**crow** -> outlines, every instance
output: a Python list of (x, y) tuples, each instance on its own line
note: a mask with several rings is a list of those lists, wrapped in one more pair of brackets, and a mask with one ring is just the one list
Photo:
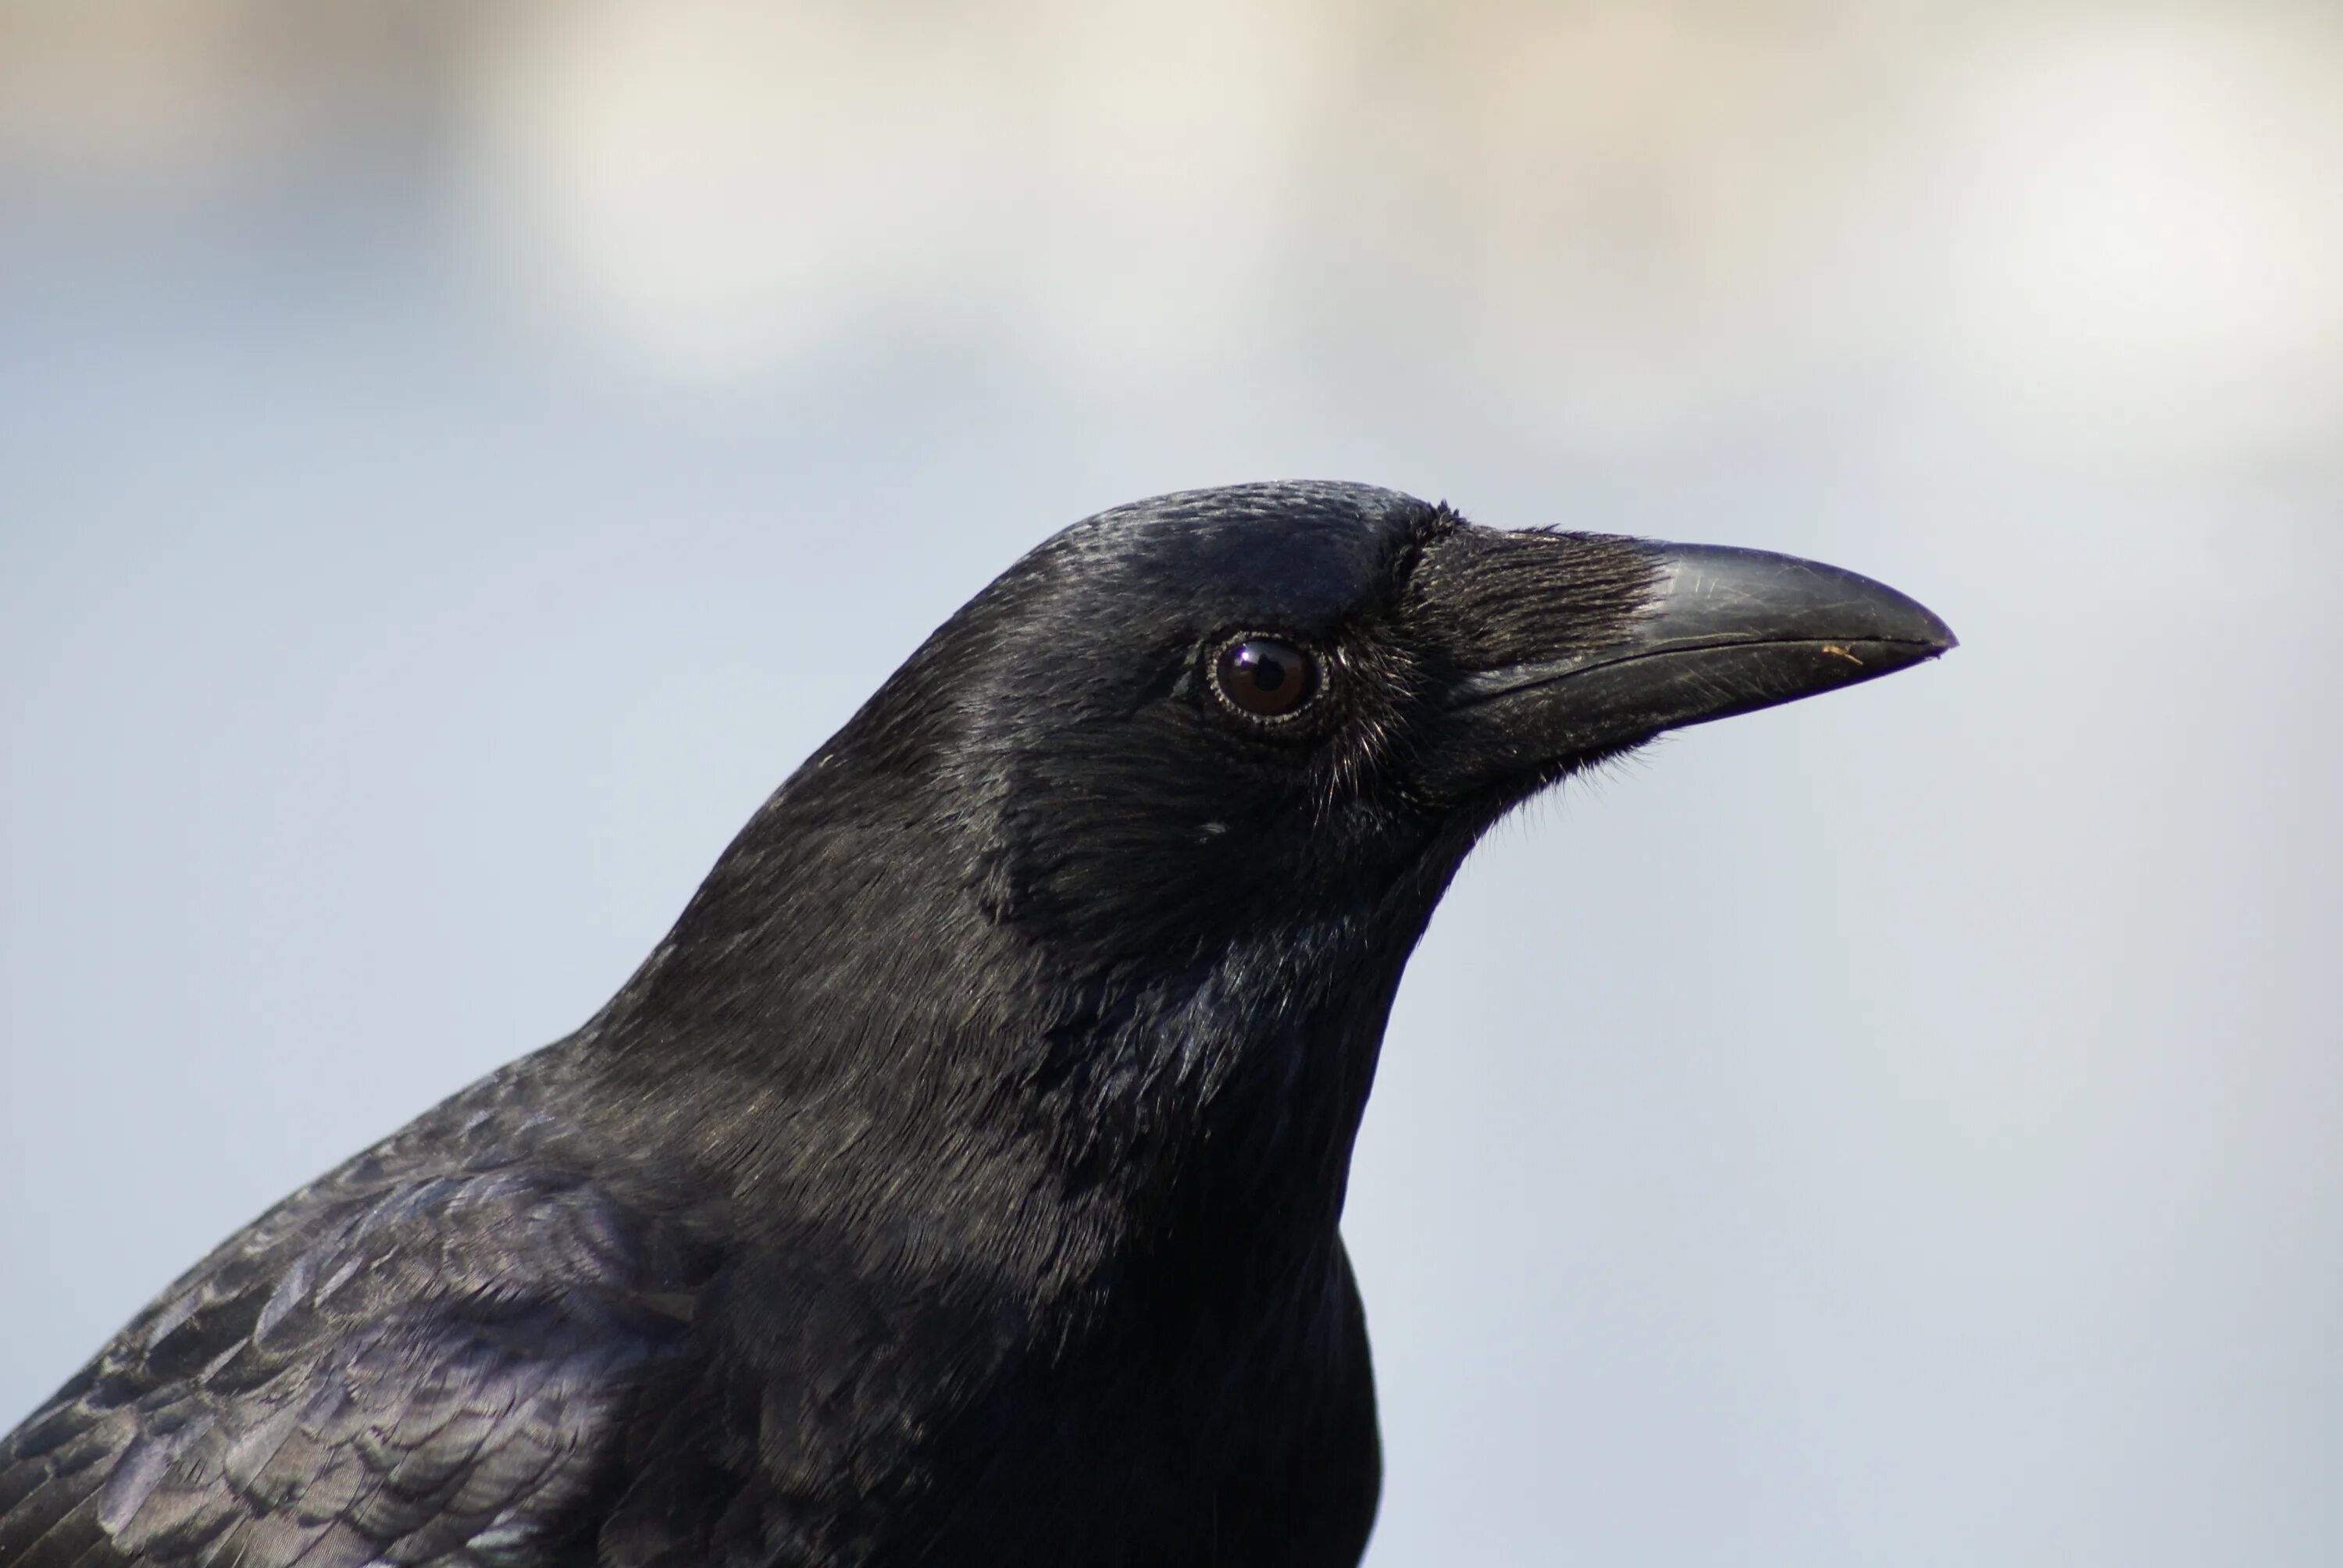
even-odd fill
[(166, 1290), (0, 1446), (0, 1563), (5, 1568), (670, 1565), (1352, 1565), (1364, 1550), (1381, 1485), (1379, 1439), (1363, 1312), (1338, 1231), (1353, 1145), (1403, 966), (1463, 858), (1493, 822), (1535, 792), (1662, 732), (1890, 673), (1955, 646), (1946, 625), (1911, 599), (1847, 571), (1757, 552), (1473, 526), (1448, 507), (1350, 483), (1271, 483), (1181, 493), (1105, 511), (1044, 541), (954, 615), (753, 815), (639, 971), (576, 1033), (505, 1067), (281, 1201)]

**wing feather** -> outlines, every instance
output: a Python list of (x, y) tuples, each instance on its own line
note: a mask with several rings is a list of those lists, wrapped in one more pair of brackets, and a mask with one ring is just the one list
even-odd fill
[(518, 1163), (454, 1174), (407, 1174), (377, 1151), (281, 1204), (183, 1279), (0, 1446), (0, 1560), (13, 1568), (94, 1568), (131, 1562), (209, 1568), (340, 1568), (520, 1565), (544, 1561), (543, 1546), (578, 1527), (580, 1507), (611, 1479), (632, 1399), (649, 1365), (684, 1353), (691, 1282), (649, 1265), (642, 1224), (588, 1181)]

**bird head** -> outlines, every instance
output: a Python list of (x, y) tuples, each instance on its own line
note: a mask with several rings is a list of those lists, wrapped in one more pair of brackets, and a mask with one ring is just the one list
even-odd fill
[[(970, 875), (992, 918), (1103, 958), (1197, 960), (1252, 926), (1352, 918), (1396, 896), (1428, 910), (1467, 849), (1505, 810), (1566, 776), (1677, 729), (1875, 678), (1945, 652), (1955, 640), (1943, 622), (1904, 595), (1844, 570), (1756, 551), (1665, 545), (1601, 534), (1485, 529), (1443, 507), (1364, 485), (1281, 483), (1186, 492), (1109, 510), (1049, 539), (976, 598), (866, 707), (824, 757), (860, 759), (842, 778), (892, 770), (916, 807), (963, 828)], [(900, 813), (900, 796), (864, 803)]]

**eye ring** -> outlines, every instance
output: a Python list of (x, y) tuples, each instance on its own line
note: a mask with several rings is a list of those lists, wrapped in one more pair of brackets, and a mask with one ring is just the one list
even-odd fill
[(1316, 703), (1326, 687), (1320, 660), (1309, 648), (1289, 638), (1267, 632), (1248, 632), (1223, 638), (1207, 663), (1211, 688), (1222, 706), (1249, 723), (1281, 726), (1302, 719)]

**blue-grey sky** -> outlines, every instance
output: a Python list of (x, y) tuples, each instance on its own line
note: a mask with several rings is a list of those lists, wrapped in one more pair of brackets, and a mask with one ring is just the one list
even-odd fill
[(1945, 614), (1966, 645), (1938, 667), (1680, 736), (1507, 823), (1470, 863), (1423, 943), (1394, 1015), (1346, 1216), (1380, 1364), (1389, 1479), (1373, 1563), (2330, 1564), (2343, 1553), (2343, 1086), (2337, 583), (2343, 568), (2343, 19), (2288, 4), (1468, 5), (1201, 3), (1146, 20), (1082, 5), (306, 6), (194, 0), (161, 7), (0, 5), (0, 1423), (30, 1408), (176, 1271), (280, 1193), (491, 1067), (582, 1021), (657, 939), (735, 827), (940, 618), (1046, 532), (1106, 505), (1168, 488), (1272, 476), (1356, 477), (1448, 498), (1480, 522), (1589, 527), (1808, 553), (1886, 579)]

